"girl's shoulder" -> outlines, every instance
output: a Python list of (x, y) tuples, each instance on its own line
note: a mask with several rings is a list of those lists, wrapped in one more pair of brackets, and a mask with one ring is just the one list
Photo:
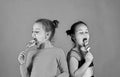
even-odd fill
[(32, 57), (37, 51), (38, 50), (34, 47), (32, 47), (28, 49), (27, 52), (27, 56)]
[(80, 56), (79, 52), (73, 49), (72, 48), (68, 54), (70, 57), (74, 57), (75, 58), (79, 61), (81, 60), (81, 56)]
[(65, 55), (65, 53), (63, 49), (62, 48), (54, 47), (53, 46), (53, 50), (56, 54), (61, 55)]
[(63, 51), (63, 49), (61, 48), (59, 48), (55, 46), (51, 48), (49, 48), (53, 51)]

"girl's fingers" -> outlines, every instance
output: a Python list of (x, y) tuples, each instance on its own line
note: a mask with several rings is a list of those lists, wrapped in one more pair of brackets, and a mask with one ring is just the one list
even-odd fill
[(85, 47), (88, 52), (91, 48), (89, 45), (86, 45)]
[(90, 51), (91, 47), (89, 47), (88, 46), (87, 51)]
[(35, 40), (33, 40), (29, 41), (26, 45), (27, 48), (28, 46), (28, 48), (35, 45)]
[(22, 64), (25, 62), (25, 52), (23, 51), (19, 54), (18, 59), (19, 63)]

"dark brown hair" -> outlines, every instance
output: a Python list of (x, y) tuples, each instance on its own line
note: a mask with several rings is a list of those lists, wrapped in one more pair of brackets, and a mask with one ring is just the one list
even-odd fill
[(55, 30), (58, 26), (59, 21), (58, 20), (54, 20), (52, 21), (48, 19), (39, 19), (34, 22), (38, 23), (42, 23), (42, 24), (45, 28), (46, 33), (47, 32), (51, 31), (51, 36), (50, 34), (49, 40), (51, 41), (55, 33)]

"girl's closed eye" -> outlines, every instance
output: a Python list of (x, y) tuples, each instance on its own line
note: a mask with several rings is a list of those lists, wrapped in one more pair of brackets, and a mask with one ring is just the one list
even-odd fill
[(35, 33), (39, 33), (39, 31), (35, 31)]
[(32, 33), (36, 33), (36, 34), (40, 32), (41, 31), (32, 31)]
[(88, 34), (88, 31), (86, 31), (85, 34)]
[(82, 34), (83, 34), (83, 31), (80, 31), (77, 33)]

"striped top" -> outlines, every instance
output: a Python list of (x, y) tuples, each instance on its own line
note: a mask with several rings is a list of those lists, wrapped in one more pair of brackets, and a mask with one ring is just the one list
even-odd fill
[[(75, 57), (73, 58), (77, 59), (79, 64), (78, 65), (78, 70), (85, 62), (85, 56), (81, 56), (81, 55), (78, 51), (71, 49), (69, 53), (68, 51), (67, 58), (68, 66), (69, 72), (70, 74), (70, 63), (69, 65), (70, 61), (70, 57)], [(93, 74), (93, 66), (94, 66), (93, 62), (92, 62), (89, 67), (86, 71), (84, 75), (82, 76), (85, 77), (94, 77)], [(70, 77), (72, 77), (71, 74)]]

